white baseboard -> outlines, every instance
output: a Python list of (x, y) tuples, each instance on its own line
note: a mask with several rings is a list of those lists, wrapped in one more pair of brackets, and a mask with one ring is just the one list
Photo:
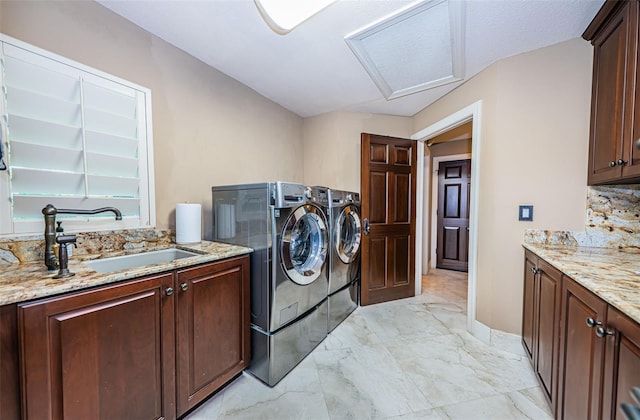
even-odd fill
[(474, 319), (471, 324), (471, 328), (469, 331), (472, 335), (487, 345), (491, 345), (491, 328), (480, 322)]

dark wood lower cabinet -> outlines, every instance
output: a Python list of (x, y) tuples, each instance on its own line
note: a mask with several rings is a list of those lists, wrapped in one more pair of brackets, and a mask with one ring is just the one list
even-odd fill
[(178, 271), (177, 276), (178, 291), (177, 318), (177, 408), (178, 417), (203, 400), (244, 369), (248, 364), (250, 357), (249, 261), (248, 258), (239, 258), (215, 264)]
[[(15, 400), (19, 399), (21, 382), (22, 418), (29, 419), (172, 419), (180, 416), (206, 398), (248, 366), (250, 355), (249, 256), (235, 258), (23, 304), (0, 307), (0, 353), (1, 419), (20, 418), (20, 408)], [(21, 381), (18, 375), (18, 360), (21, 367)]]
[(606, 303), (580, 285), (565, 276), (562, 289), (560, 362), (559, 366), (560, 378), (557, 417), (563, 419), (599, 419), (601, 414), (602, 386), (605, 341), (595, 334), (597, 326), (606, 325)]
[(557, 385), (557, 366), (559, 347), (559, 334), (560, 322), (559, 310), (561, 302), (561, 294), (562, 276), (561, 272), (551, 266), (541, 259), (538, 263), (538, 298), (537, 346), (535, 360), (536, 371), (546, 397), (555, 411)]
[(165, 292), (174, 285), (173, 273), (169, 273), (97, 289), (21, 305), (18, 310), (23, 381), (22, 389), (24, 417), (30, 419), (152, 419), (175, 418), (174, 376), (175, 372), (174, 298)]
[(603, 407), (603, 419), (625, 419), (620, 409), (622, 403), (636, 404), (629, 393), (632, 387), (640, 386), (640, 325), (631, 320), (623, 314), (609, 306), (607, 314), (605, 357)]
[(559, 346), (559, 313), (562, 273), (531, 252), (526, 250), (525, 255), (523, 317), (522, 333), (523, 337), (523, 345), (529, 357), (547, 399), (555, 414), (557, 386), (557, 365)]
[(556, 418), (573, 420), (604, 419), (624, 419), (619, 405), (633, 402), (629, 392), (632, 387), (640, 386), (640, 324), (631, 319), (593, 293), (558, 270), (529, 250), (525, 250), (522, 342)]
[(536, 255), (528, 251), (525, 251), (524, 281), (523, 294), (523, 311), (522, 338), (523, 346), (529, 358), (533, 364), (535, 350), (534, 345), (534, 338), (537, 321), (536, 280), (537, 263), (538, 259)]
[(17, 304), (0, 306), (0, 420), (8, 419), (9, 420), (21, 418), (20, 385), (20, 369), (18, 353), (19, 353), (17, 325)]

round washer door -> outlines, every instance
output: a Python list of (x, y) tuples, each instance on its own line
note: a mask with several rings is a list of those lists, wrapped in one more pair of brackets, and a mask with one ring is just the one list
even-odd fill
[(282, 265), (289, 278), (296, 283), (302, 285), (308, 285), (319, 277), (327, 255), (328, 241), (327, 226), (321, 211), (318, 207), (311, 205), (306, 205), (298, 208), (289, 216), (284, 225), (281, 236), (280, 252)]
[(356, 206), (349, 205), (343, 208), (336, 220), (334, 233), (334, 245), (337, 255), (343, 263), (348, 264), (352, 262), (358, 254), (361, 242), (361, 222)]

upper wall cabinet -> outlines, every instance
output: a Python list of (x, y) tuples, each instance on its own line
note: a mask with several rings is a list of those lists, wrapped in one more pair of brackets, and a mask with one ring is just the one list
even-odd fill
[(124, 217), (117, 223), (111, 215), (100, 214), (93, 217), (70, 215), (59, 216), (66, 231), (151, 227), (155, 224), (151, 122), (151, 92), (145, 88), (13, 39), (0, 35), (0, 80), (2, 87), (0, 106), (0, 141), (8, 170), (0, 173), (0, 234), (40, 233), (45, 229), (41, 210), (49, 203), (59, 208), (90, 209), (111, 206), (120, 209)]
[(638, 61), (639, 51), (639, 5), (637, 0), (627, 1), (607, 0), (584, 33), (583, 38), (591, 42), (594, 47), (593, 78), (588, 176), (588, 185), (624, 183), (640, 183), (640, 90), (640, 66)]

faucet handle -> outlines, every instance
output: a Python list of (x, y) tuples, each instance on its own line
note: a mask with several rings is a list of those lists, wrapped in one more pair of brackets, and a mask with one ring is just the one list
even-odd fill
[(73, 235), (59, 235), (56, 237), (56, 241), (58, 244), (65, 245), (70, 243), (74, 245), (77, 249), (77, 245), (76, 242), (77, 238), (75, 234), (71, 234)]
[(56, 221), (57, 226), (55, 230), (56, 233), (62, 233), (64, 232), (64, 228), (62, 226), (62, 221)]
[(76, 235), (58, 235), (55, 240), (59, 245), (59, 270), (57, 275), (52, 278), (59, 279), (69, 277), (76, 274), (69, 271), (68, 266), (68, 257), (67, 244), (72, 244), (76, 247)]

